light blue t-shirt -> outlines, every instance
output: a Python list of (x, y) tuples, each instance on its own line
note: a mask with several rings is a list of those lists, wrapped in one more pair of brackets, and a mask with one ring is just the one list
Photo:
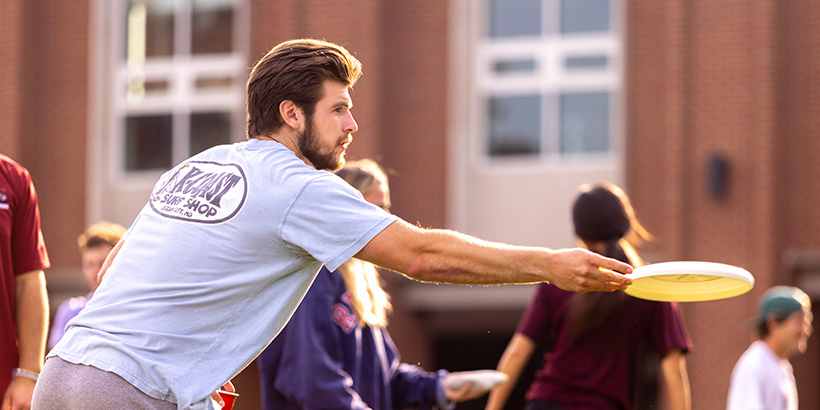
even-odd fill
[(334, 271), (397, 218), (364, 201), (360, 193), (332, 173), (313, 169), (276, 141), (253, 140), (216, 147), (194, 156), (163, 175), (154, 188), (150, 199), (127, 232), (122, 247), (87, 307), (69, 323), (66, 335), (50, 354), (74, 363), (85, 364), (116, 373), (152, 397), (177, 403), (180, 409), (211, 409), (209, 394), (236, 375), (260, 353), (288, 321), (323, 264)]

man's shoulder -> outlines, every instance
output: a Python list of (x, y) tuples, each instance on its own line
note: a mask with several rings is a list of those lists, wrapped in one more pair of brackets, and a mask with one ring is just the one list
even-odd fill
[(7, 156), (0, 154), (0, 174), (9, 180), (20, 181), (28, 181), (30, 177), (29, 171), (23, 166)]
[(751, 344), (743, 353), (740, 357), (736, 365), (736, 370), (742, 372), (757, 372), (763, 369), (775, 366), (776, 368), (776, 360), (773, 359), (773, 354), (766, 344), (761, 341), (756, 341)]

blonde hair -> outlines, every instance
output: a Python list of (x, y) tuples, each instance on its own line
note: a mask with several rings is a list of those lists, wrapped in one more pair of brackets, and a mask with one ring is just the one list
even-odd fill
[[(387, 316), (392, 308), (388, 294), (383, 290), (378, 270), (372, 263), (353, 258), (343, 264), (338, 270), (343, 279), (350, 298), (350, 302), (359, 320), (359, 326), (370, 325), (370, 326), (387, 327)], [(349, 162), (341, 169), (335, 173), (366, 196), (374, 189), (381, 184), (387, 184), (387, 176), (383, 169), (374, 161), (367, 159)]]
[(350, 302), (359, 320), (359, 326), (367, 325), (381, 327), (386, 327), (388, 322), (387, 315), (392, 308), (388, 294), (381, 288), (381, 280), (377, 268), (372, 263), (353, 258), (343, 264), (338, 271), (343, 279), (350, 298)]
[(77, 241), (80, 251), (82, 251), (103, 245), (113, 248), (120, 240), (126, 231), (123, 226), (107, 221), (101, 221), (90, 226), (78, 237)]

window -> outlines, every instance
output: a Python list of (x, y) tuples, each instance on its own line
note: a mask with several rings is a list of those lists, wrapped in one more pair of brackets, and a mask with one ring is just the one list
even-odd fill
[(476, 114), (483, 119), (483, 155), (491, 159), (515, 157), (534, 158), (548, 161), (566, 158), (609, 154), (614, 150), (619, 133), (614, 119), (619, 107), (618, 97), (621, 85), (621, 45), (617, 29), (614, 0), (485, 0), (482, 17), (484, 29), (477, 43), (477, 87), (479, 102)]
[(229, 143), (241, 135), (244, 103), (244, 81), (247, 75), (246, 62), (239, 19), (243, 0), (123, 0), (111, 9), (117, 19), (125, 22), (113, 43), (116, 71), (111, 89), (114, 94), (113, 129), (118, 144), (113, 144), (115, 161), (126, 174), (150, 171), (164, 171), (191, 155), (218, 144)]

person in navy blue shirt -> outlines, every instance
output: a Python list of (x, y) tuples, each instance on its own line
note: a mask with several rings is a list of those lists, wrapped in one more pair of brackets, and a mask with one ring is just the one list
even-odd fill
[[(445, 370), (429, 372), (418, 366), (400, 362), (399, 354), (386, 328), (390, 304), (388, 296), (380, 286), (378, 272), (372, 264), (352, 258), (335, 272), (323, 268), (289, 323), (258, 358), (263, 406), (264, 410), (311, 409), (361, 409), (388, 410), (412, 407), (420, 410), (454, 407), (455, 403), (484, 394), (465, 385), (456, 390), (446, 388), (443, 382), (449, 373)], [(379, 165), (370, 160), (350, 161), (337, 174), (361, 192), (367, 201), (388, 210), (391, 204), (386, 175)]]

